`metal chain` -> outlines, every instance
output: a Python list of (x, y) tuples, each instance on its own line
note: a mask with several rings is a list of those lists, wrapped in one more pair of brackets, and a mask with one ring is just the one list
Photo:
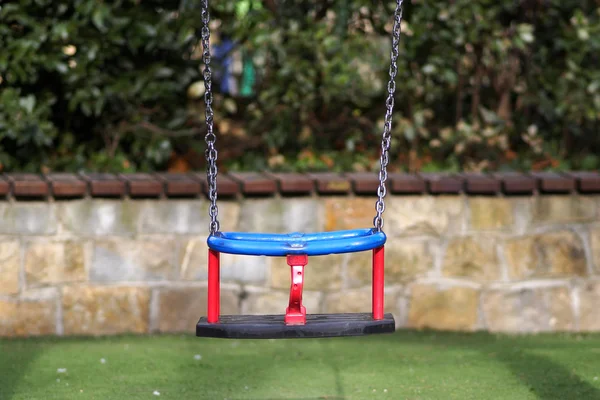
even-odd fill
[(387, 87), (386, 112), (382, 137), (379, 178), (380, 183), (377, 191), (378, 199), (376, 203), (376, 215), (373, 222), (374, 226), (377, 231), (382, 231), (384, 223), (383, 218), (383, 214), (385, 210), (385, 204), (384, 199), (387, 193), (386, 182), (388, 177), (387, 170), (387, 166), (389, 162), (389, 151), (391, 142), (392, 117), (394, 105), (394, 96), (396, 88), (395, 79), (398, 71), (397, 64), (397, 59), (399, 55), (399, 46), (402, 15), (402, 6), (403, 0), (396, 0), (396, 8), (394, 14), (394, 22), (392, 30), (392, 38), (391, 61), (389, 71), (389, 81)]
[[(217, 151), (215, 147), (216, 137), (213, 130), (212, 89), (212, 72), (210, 66), (211, 57), (210, 50), (210, 37), (208, 0), (201, 0), (201, 14), (203, 26), (201, 32), (203, 51), (204, 72), (205, 98), (206, 107), (205, 116), (207, 127), (207, 132), (205, 139), (207, 146), (205, 153), (207, 164), (207, 177), (209, 188), (210, 205), (209, 209), (210, 223), (210, 233), (213, 234), (219, 231), (217, 199)], [(402, 17), (402, 8), (403, 0), (396, 0), (396, 8), (394, 14), (394, 22), (392, 32), (392, 40), (391, 61), (389, 71), (390, 79), (387, 86), (388, 95), (386, 101), (386, 111), (382, 138), (380, 162), (381, 168), (379, 174), (380, 183), (377, 191), (378, 199), (376, 203), (376, 215), (374, 219), (374, 226), (380, 232), (383, 227), (383, 214), (385, 210), (385, 204), (384, 199), (387, 193), (386, 185), (387, 177), (387, 166), (389, 162), (389, 151), (391, 143), (392, 116), (394, 105), (394, 96), (396, 88), (395, 78), (397, 74), (397, 60), (399, 53), (400, 30)]]
[(216, 137), (213, 130), (213, 116), (212, 103), (213, 99), (212, 90), (212, 71), (210, 67), (211, 58), (210, 47), (210, 31), (209, 26), (210, 18), (208, 0), (201, 0), (201, 17), (203, 25), (201, 31), (201, 35), (203, 50), (203, 60), (205, 67), (203, 72), (205, 91), (204, 98), (206, 106), (205, 117), (207, 128), (207, 132), (205, 136), (205, 141), (207, 145), (205, 155), (207, 162), (207, 179), (209, 187), (208, 194), (210, 202), (209, 210), (210, 222), (209, 227), (211, 235), (217, 233), (220, 227), (218, 219), (217, 194), (217, 167), (216, 163), (218, 155), (215, 147)]

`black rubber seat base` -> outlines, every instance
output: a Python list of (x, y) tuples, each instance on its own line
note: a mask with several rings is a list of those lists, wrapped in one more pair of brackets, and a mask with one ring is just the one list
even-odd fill
[(372, 320), (372, 313), (348, 313), (344, 314), (307, 314), (307, 320), (305, 325), (284, 325), (284, 315), (222, 315), (218, 323), (208, 323), (206, 317), (202, 317), (199, 321), (196, 328), (196, 336), (201, 337), (249, 339), (314, 338), (352, 336), (359, 336), (373, 334), (391, 333), (395, 331), (395, 322), (392, 313), (385, 314), (383, 320)]

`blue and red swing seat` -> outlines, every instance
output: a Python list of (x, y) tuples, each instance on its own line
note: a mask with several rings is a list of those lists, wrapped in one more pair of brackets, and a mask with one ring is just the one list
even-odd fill
[[(386, 241), (385, 234), (375, 229), (359, 229), (309, 234), (299, 233), (277, 234), (234, 232), (218, 232), (210, 236), (207, 241), (209, 249), (208, 260), (208, 315), (200, 319), (196, 328), (196, 335), (203, 337), (232, 338), (298, 338), (352, 336), (380, 333), (392, 333), (395, 329), (395, 322), (392, 314), (384, 314), (384, 245)], [(284, 315), (220, 315), (220, 253), (224, 253), (254, 256), (286, 257), (291, 270), (291, 282), (289, 304)], [(372, 313), (322, 314), (307, 314), (302, 302), (302, 297), (304, 278), (304, 268), (308, 263), (308, 256), (324, 256), (332, 254), (349, 253), (369, 250), (373, 252), (372, 273)]]

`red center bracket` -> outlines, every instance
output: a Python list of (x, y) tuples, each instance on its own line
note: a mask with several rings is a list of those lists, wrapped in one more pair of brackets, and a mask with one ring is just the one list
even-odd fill
[(304, 278), (304, 268), (308, 262), (308, 255), (287, 255), (287, 262), (291, 269), (291, 283), (289, 305), (287, 308), (284, 320), (286, 325), (304, 325), (306, 322), (306, 310), (302, 303), (302, 298)]

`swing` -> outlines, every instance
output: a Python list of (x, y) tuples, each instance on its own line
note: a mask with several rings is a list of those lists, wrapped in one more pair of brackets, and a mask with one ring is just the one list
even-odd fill
[[(207, 240), (208, 248), (208, 308), (206, 317), (201, 317), (196, 327), (196, 335), (200, 337), (231, 338), (305, 338), (351, 336), (395, 332), (395, 322), (392, 313), (384, 313), (384, 245), (387, 237), (383, 231), (383, 215), (385, 204), (388, 156), (391, 140), (392, 115), (394, 104), (395, 84), (403, 0), (396, 0), (392, 38), (392, 46), (384, 129), (382, 135), (378, 195), (375, 208), (376, 212), (372, 228), (318, 233), (291, 233), (287, 234), (232, 232), (221, 232), (219, 228), (217, 200), (217, 151), (215, 147), (216, 136), (213, 130), (210, 39), (208, 0), (202, 0), (202, 38), (203, 52), (207, 134), (205, 138), (207, 145), (206, 151), (210, 225), (210, 233)], [(220, 253), (254, 256), (285, 257), (291, 272), (291, 285), (288, 305), (283, 315), (220, 315)], [(372, 313), (320, 314), (308, 314), (302, 303), (304, 272), (309, 256), (326, 256), (332, 254), (359, 252), (372, 251)]]

